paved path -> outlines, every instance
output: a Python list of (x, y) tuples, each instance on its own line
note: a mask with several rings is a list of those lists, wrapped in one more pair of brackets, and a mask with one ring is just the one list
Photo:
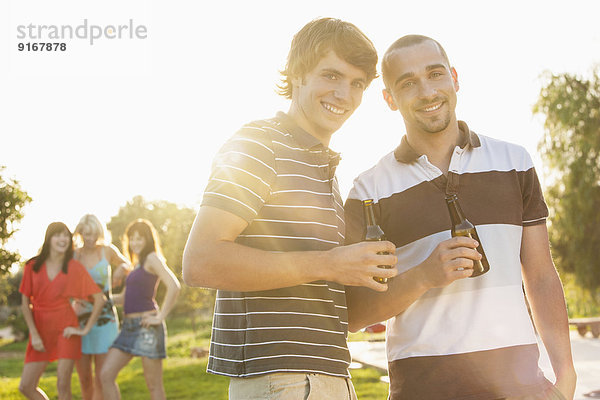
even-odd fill
[[(578, 381), (575, 396), (575, 400), (591, 400), (587, 397), (582, 394), (595, 390), (600, 390), (600, 339), (593, 339), (590, 334), (583, 338), (576, 332), (571, 330), (571, 342), (576, 371), (578, 376)], [(349, 345), (353, 360), (382, 370), (387, 371), (387, 363), (385, 353), (385, 345), (383, 341), (377, 342), (350, 342)], [(555, 377), (552, 371), (551, 365), (544, 347), (540, 345), (540, 367), (548, 378), (553, 381)]]
[(11, 327), (5, 327), (0, 329), (0, 338), (4, 338), (11, 339), (13, 338), (12, 329)]

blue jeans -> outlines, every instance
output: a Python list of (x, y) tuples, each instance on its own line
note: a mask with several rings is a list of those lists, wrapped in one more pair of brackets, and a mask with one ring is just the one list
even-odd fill
[(165, 342), (166, 330), (165, 323), (143, 327), (141, 324), (141, 316), (134, 318), (124, 318), (122, 324), (121, 331), (111, 347), (116, 348), (132, 355), (146, 357), (156, 359), (162, 359), (166, 358)]

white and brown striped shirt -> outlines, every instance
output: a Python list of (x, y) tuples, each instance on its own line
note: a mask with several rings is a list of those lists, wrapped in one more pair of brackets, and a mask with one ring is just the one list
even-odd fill
[[(296, 125), (292, 119), (284, 113), (278, 113), (274, 119), (257, 121), (244, 126), (222, 148), (215, 159), (211, 176), (205, 192), (202, 204), (228, 211), (248, 221), (249, 225), (237, 238), (236, 243), (268, 251), (303, 251), (328, 250), (343, 243), (345, 231), (342, 202), (335, 173), (340, 156), (321, 144), (318, 140)], [(277, 372), (305, 372), (347, 377), (350, 358), (346, 343), (347, 333), (347, 313), (344, 286), (333, 282), (318, 281), (297, 286), (265, 291), (247, 292), (218, 291), (215, 308), (208, 371), (217, 374), (239, 377), (248, 377)]]
[(523, 147), (474, 134), (464, 122), (459, 122), (462, 144), (454, 149), (447, 176), (410, 147), (405, 136), (398, 148), (381, 159), (378, 164), (357, 178), (346, 202), (347, 244), (362, 240), (364, 227), (361, 200), (374, 198), (376, 216), (388, 239), (396, 245), (400, 273), (417, 265), (426, 259), (440, 242), (450, 238), (451, 223), (445, 200), (446, 194), (457, 194), (465, 215), (476, 227), (491, 268), (489, 272), (479, 277), (456, 281), (444, 288), (430, 289), (404, 312), (389, 321), (387, 331), (387, 352), (390, 375), (391, 399), (471, 399), (483, 400), (525, 395), (542, 391), (548, 384), (537, 364), (539, 355), (536, 339), (523, 294), (520, 255), (522, 227), (545, 223), (548, 212), (531, 158)]

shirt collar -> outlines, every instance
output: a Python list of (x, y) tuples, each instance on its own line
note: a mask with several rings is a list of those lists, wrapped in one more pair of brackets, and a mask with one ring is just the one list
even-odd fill
[(341, 158), (340, 154), (323, 145), (322, 142), (299, 126), (289, 115), (283, 112), (278, 112), (275, 119), (280, 126), (284, 129), (286, 133), (290, 134), (299, 145), (303, 148), (324, 151), (329, 154), (329, 163), (332, 168), (338, 165)]
[[(408, 142), (406, 134), (404, 135), (399, 146), (395, 149), (394, 154), (397, 161), (404, 163), (410, 163), (416, 160), (422, 155), (412, 148)], [(468, 145), (472, 148), (476, 148), (481, 146), (480, 140), (477, 134), (469, 129), (467, 125), (464, 121), (458, 121), (458, 125), (460, 134), (459, 143), (459, 148), (464, 148)]]

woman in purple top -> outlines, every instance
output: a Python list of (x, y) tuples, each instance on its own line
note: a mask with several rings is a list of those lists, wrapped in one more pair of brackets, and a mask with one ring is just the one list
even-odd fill
[[(166, 399), (162, 376), (162, 359), (166, 358), (165, 345), (166, 328), (164, 320), (174, 305), (180, 289), (180, 284), (172, 272), (163, 261), (156, 231), (148, 220), (138, 219), (128, 225), (123, 241), (123, 249), (135, 267), (126, 279), (124, 292), (113, 296), (115, 303), (123, 302), (124, 316), (121, 331), (109, 351), (100, 374), (104, 397), (109, 400), (121, 398), (116, 379), (121, 369), (126, 366), (134, 356), (141, 356), (145, 379), (152, 400)], [(155, 300), (156, 290), (160, 280), (166, 285), (166, 293), (162, 307), (159, 308)]]

